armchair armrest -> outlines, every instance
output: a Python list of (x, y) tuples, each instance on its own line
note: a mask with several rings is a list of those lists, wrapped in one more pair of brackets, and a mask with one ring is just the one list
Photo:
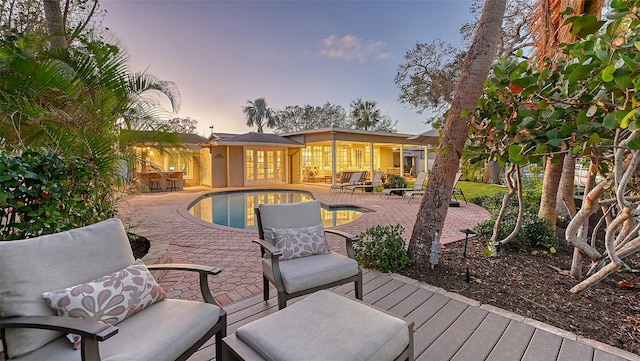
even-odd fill
[(70, 317), (50, 316), (17, 316), (5, 318), (0, 320), (0, 328), (29, 328), (44, 329), (68, 333), (75, 333), (92, 340), (100, 341), (104, 341), (118, 333), (118, 328), (101, 322)]
[(196, 264), (150, 264), (145, 266), (151, 270), (170, 270), (187, 271), (203, 273), (212, 275), (216, 275), (220, 273), (221, 269), (214, 267)]
[(222, 270), (218, 268), (209, 266), (194, 264), (151, 264), (146, 266), (150, 270), (171, 270), (195, 272), (199, 272), (199, 282), (202, 296), (205, 302), (213, 304), (219, 307), (220, 306), (215, 300), (211, 293), (208, 282), (208, 275), (218, 275)]
[(118, 333), (118, 328), (112, 325), (105, 324), (101, 322), (68, 317), (50, 316), (19, 316), (0, 319), (0, 329), (9, 328), (29, 328), (44, 329), (62, 332), (79, 334), (81, 337), (81, 359), (84, 361), (101, 361), (98, 343), (100, 341), (104, 341)]
[(271, 257), (275, 256), (279, 257), (282, 255), (282, 251), (278, 249), (274, 245), (267, 241), (262, 239), (255, 239), (251, 242), (257, 243), (261, 248), (262, 252), (267, 251), (270, 255)]
[(341, 236), (345, 238), (347, 256), (350, 258), (355, 259), (355, 256), (353, 248), (353, 242), (357, 242), (360, 240), (358, 236), (353, 235), (346, 232), (333, 229), (325, 229), (325, 233), (333, 234)]
[(353, 235), (349, 233), (343, 231), (332, 229), (325, 229), (325, 232), (328, 233), (338, 235), (343, 237), (350, 242), (355, 242), (359, 241), (359, 236)]

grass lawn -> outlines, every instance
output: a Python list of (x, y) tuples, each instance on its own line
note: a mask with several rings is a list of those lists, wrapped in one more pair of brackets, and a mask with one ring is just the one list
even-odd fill
[[(459, 181), (456, 187), (462, 189), (467, 200), (467, 201), (471, 201), (475, 198), (481, 196), (492, 196), (496, 194), (501, 192), (505, 193), (509, 190), (506, 187), (499, 185), (479, 183), (477, 182)], [(408, 183), (408, 187), (412, 187), (414, 182), (412, 179)]]
[(459, 181), (456, 187), (462, 189), (463, 192), (468, 201), (470, 201), (477, 197), (482, 196), (492, 196), (500, 192), (504, 193), (508, 192), (508, 188), (504, 186), (491, 184), (487, 184), (474, 182), (463, 181)]

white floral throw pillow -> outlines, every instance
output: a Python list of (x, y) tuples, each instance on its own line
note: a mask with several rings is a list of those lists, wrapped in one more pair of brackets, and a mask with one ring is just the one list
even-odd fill
[(43, 293), (42, 297), (47, 303), (58, 315), (104, 322), (113, 325), (118, 323), (147, 307), (166, 298), (166, 293), (155, 280), (142, 261), (138, 260), (126, 268), (111, 274), (99, 278), (94, 281), (77, 285), (67, 288)]
[(330, 252), (324, 233), (324, 229), (322, 223), (315, 226), (284, 229), (274, 228), (272, 229), (275, 246), (282, 251), (281, 261), (294, 258), (326, 253)]

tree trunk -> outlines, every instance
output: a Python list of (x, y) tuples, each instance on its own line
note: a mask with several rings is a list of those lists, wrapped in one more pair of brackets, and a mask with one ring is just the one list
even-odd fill
[(451, 108), (448, 113), (431, 175), (418, 214), (409, 245), (409, 255), (417, 264), (427, 264), (429, 258), (430, 246), (436, 232), (441, 233), (447, 212), (455, 175), (459, 167), (459, 163), (468, 132), (468, 118), (473, 112), (496, 54), (498, 41), (501, 31), (501, 26), (507, 0), (486, 0), (476, 34), (463, 63)]
[(562, 174), (563, 162), (563, 154), (557, 154), (552, 157), (549, 157), (546, 162), (543, 181), (542, 194), (538, 216), (543, 219), (547, 219), (551, 224), (554, 231), (556, 227), (556, 201), (560, 179)]
[(60, 7), (60, 0), (43, 0), (44, 10), (50, 38), (50, 47), (53, 49), (66, 49), (68, 46), (65, 31), (65, 27), (62, 13)]
[(483, 183), (490, 184), (500, 184), (500, 179), (501, 167), (497, 161), (486, 161), (485, 165), (483, 177)]
[(575, 170), (576, 158), (567, 154), (564, 158), (562, 174), (560, 179), (556, 202), (556, 215), (568, 219), (573, 217), (577, 213), (574, 196), (574, 186)]

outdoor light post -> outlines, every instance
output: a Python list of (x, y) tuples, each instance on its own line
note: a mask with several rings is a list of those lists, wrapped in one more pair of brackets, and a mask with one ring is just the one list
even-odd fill
[(472, 230), (468, 229), (462, 229), (459, 231), (465, 234), (465, 242), (463, 255), (465, 264), (466, 272), (466, 282), (470, 284), (470, 267), (467, 254), (468, 239), (470, 234), (475, 234), (477, 233)]

